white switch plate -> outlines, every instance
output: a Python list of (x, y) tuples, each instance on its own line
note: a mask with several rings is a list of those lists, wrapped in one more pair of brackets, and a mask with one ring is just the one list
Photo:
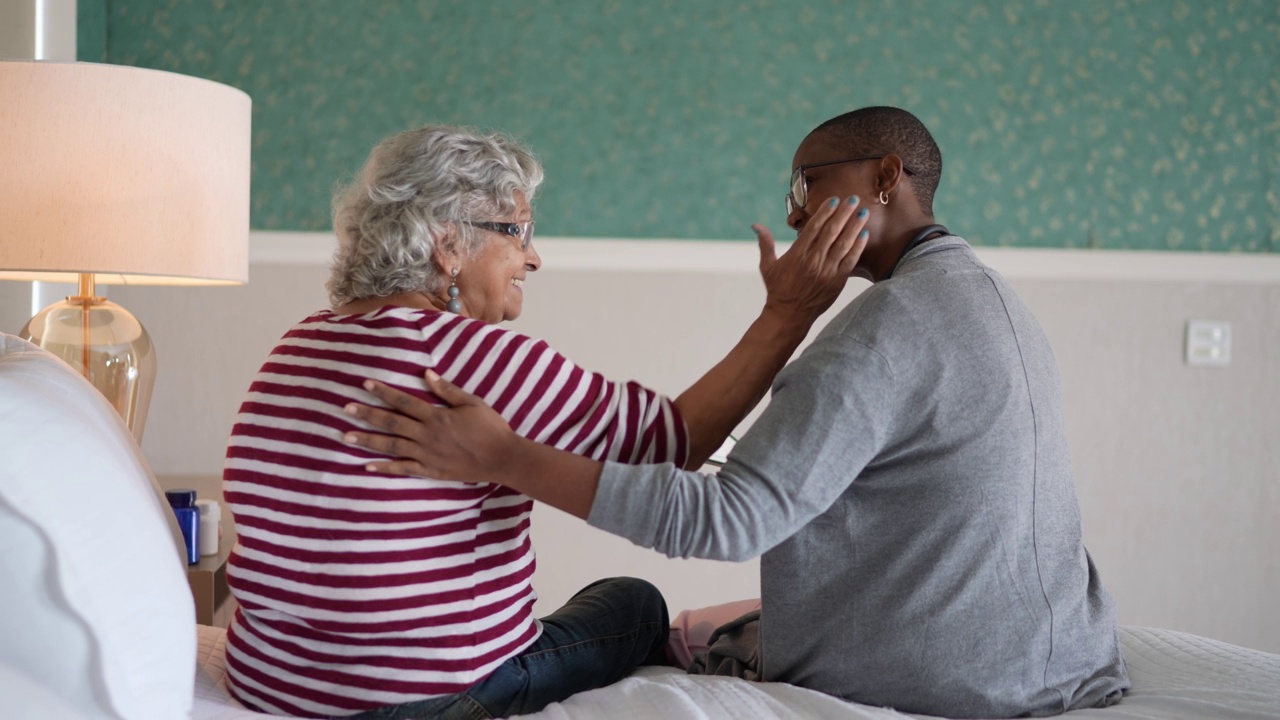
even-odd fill
[(1229, 322), (1221, 321), (1191, 320), (1187, 324), (1185, 343), (1185, 361), (1190, 366), (1215, 367), (1225, 367), (1230, 364), (1231, 354), (1231, 327)]

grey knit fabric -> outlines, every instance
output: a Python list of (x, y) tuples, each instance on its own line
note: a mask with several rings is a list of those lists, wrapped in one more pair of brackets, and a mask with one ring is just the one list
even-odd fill
[(606, 465), (589, 523), (672, 556), (743, 560), (761, 555), (761, 672), (763, 679), (792, 683), (863, 703), (956, 718), (1046, 715), (1114, 701), (1129, 684), (1118, 644), (1113, 606), (1082, 543), (1079, 512), (1065, 436), (1060, 385), (1052, 351), (1038, 323), (1001, 276), (981, 263), (964, 240), (952, 235), (917, 246), (900, 263), (892, 279), (874, 285), (848, 305), (775, 380), (770, 404), (715, 477), (662, 466)]

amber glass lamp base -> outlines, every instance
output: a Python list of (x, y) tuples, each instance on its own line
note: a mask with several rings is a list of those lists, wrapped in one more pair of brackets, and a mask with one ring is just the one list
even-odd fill
[(82, 279), (80, 295), (57, 302), (43, 309), (20, 330), (20, 336), (59, 357), (79, 371), (100, 391), (122, 416), (137, 442), (141, 443), (156, 372), (155, 352), (150, 337), (139, 321), (124, 308), (103, 298), (93, 296), (93, 282)]

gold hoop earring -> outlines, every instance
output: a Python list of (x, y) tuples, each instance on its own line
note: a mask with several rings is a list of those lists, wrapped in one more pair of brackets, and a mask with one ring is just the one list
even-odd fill
[(889, 196), (887, 192), (882, 190), (879, 194), (878, 198), (880, 203), (887, 206), (889, 203)]

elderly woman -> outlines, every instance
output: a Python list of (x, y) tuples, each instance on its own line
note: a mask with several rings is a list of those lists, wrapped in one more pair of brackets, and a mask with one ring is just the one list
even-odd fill
[(389, 456), (343, 443), (347, 433), (371, 428), (348, 413), (351, 402), (373, 402), (363, 383), (370, 377), (435, 403), (421, 380), (428, 370), (485, 399), (523, 437), (597, 460), (698, 467), (755, 404), (821, 312), (834, 300), (867, 241), (854, 201), (828, 203), (789, 252), (776, 259), (769, 231), (758, 227), (767, 300), (760, 316), (726, 358), (673, 402), (633, 382), (614, 382), (570, 363), (543, 342), (497, 326), (521, 314), (526, 279), (542, 265), (534, 246), (532, 200), (544, 174), (529, 151), (507, 136), (432, 125), (393, 136), (376, 146), (355, 183), (334, 198), (334, 225), (339, 243), (329, 284), (332, 308), (315, 313), (288, 331), (257, 374), (235, 422), (226, 459), (223, 486), (240, 534), (228, 564), (228, 582), (239, 603), (227, 640), (228, 685), (235, 697), (251, 708), (286, 716), (485, 717), (533, 712), (568, 695), (617, 681), (643, 662), (661, 661), (668, 628), (666, 605), (655, 587), (633, 578), (604, 579), (582, 590), (557, 612), (540, 620), (532, 616), (534, 557), (529, 534), (530, 498), (501, 485), (449, 482), (368, 471), (369, 464)]

